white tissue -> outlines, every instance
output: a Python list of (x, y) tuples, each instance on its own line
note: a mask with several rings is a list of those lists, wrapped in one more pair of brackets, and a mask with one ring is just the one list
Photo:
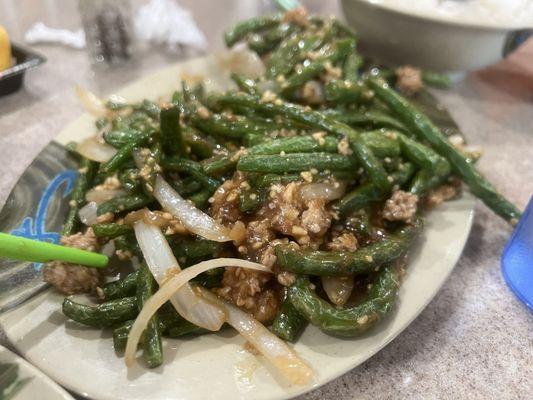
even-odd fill
[(25, 41), (30, 44), (41, 43), (56, 43), (61, 44), (78, 49), (83, 49), (86, 44), (84, 32), (80, 29), (74, 32), (69, 30), (51, 28), (40, 22), (36, 22), (25, 34)]
[(157, 44), (166, 44), (172, 50), (177, 50), (180, 45), (189, 46), (197, 50), (205, 50), (207, 43), (204, 34), (200, 31), (193, 18), (190, 12), (179, 5), (177, 1), (171, 0), (150, 0), (148, 3), (140, 8), (135, 16), (134, 23), (135, 34), (139, 40), (150, 42)]

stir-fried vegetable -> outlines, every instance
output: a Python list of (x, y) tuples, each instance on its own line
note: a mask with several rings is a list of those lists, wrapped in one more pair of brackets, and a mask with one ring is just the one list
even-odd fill
[[(105, 284), (98, 272), (77, 265), (45, 266), (45, 276), (59, 272), (62, 284), (77, 284), (76, 279), (91, 279), (90, 286), (101, 302), (91, 306), (65, 299), (62, 312), (73, 321), (96, 328), (112, 328), (115, 350), (125, 352), (125, 363), (131, 366), (140, 347), (148, 367), (158, 367), (163, 361), (162, 337), (175, 338), (218, 331), (225, 324), (232, 326), (271, 363), (290, 384), (309, 384), (315, 373), (283, 340), (295, 341), (308, 322), (330, 335), (357, 336), (379, 322), (394, 306), (406, 257), (422, 228), (427, 209), (459, 194), (461, 180), (496, 213), (514, 225), (521, 213), (474, 168), (474, 160), (441, 132), (440, 128), (409, 99), (393, 89), (394, 85), (409, 96), (426, 83), (444, 86), (449, 82), (442, 76), (409, 68), (416, 86), (402, 80), (401, 72), (378, 66), (358, 52), (355, 35), (338, 21), (308, 15), (301, 9), (282, 15), (265, 16), (242, 22), (224, 34), (228, 48), (242, 41), (246, 47), (235, 48), (222, 64), (231, 70), (235, 88), (224, 92), (208, 93), (202, 83), (183, 82), (181, 90), (159, 104), (149, 100), (131, 104), (122, 99), (105, 102), (81, 88), (77, 92), (88, 111), (98, 117), (97, 134), (74, 147), (83, 158), (63, 232), (65, 244), (96, 250), (102, 245), (114, 249), (119, 260), (131, 260), (136, 269), (119, 279)], [(64, 292), (71, 293), (73, 288), (59, 286)]]

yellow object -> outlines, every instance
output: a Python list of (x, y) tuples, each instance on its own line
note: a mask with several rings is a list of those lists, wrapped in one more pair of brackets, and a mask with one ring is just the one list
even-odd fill
[(12, 60), (11, 47), (8, 34), (4, 27), (0, 25), (0, 71), (6, 70), (11, 67)]

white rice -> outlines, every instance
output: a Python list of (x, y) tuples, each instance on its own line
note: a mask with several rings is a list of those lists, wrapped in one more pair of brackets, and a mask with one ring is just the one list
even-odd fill
[(369, 2), (377, 4), (382, 4), (398, 10), (406, 11), (429, 16), (442, 17), (451, 20), (470, 22), (481, 24), (502, 24), (512, 26), (533, 27), (533, 0), (368, 0)]

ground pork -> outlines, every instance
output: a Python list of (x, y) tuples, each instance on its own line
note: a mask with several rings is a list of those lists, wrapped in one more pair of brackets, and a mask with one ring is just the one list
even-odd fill
[(210, 209), (210, 215), (221, 224), (231, 224), (241, 219), (241, 215), (239, 207), (239, 198), (242, 189), (242, 185), (245, 180), (243, 175), (239, 173), (236, 173), (231, 180), (227, 180), (218, 188), (210, 199), (211, 206)]
[(313, 247), (317, 247), (322, 243), (322, 239), (331, 224), (331, 214), (327, 211), (325, 201), (317, 199), (306, 202), (302, 200), (299, 194), (301, 182), (292, 182), (286, 185), (276, 184), (271, 186), (268, 206), (261, 212), (269, 217), (273, 229), (285, 235), (292, 236), (302, 245), (308, 245)]
[(401, 92), (407, 95), (411, 95), (415, 94), (420, 91), (423, 87), (422, 75), (420, 70), (415, 68), (411, 66), (403, 66), (396, 69), (396, 78), (397, 76), (396, 86)]
[(272, 278), (272, 274), (241, 268), (227, 267), (224, 273), (222, 281), (222, 288), (213, 289), (217, 294), (253, 315), (258, 320), (263, 323), (271, 322), (275, 318), (279, 304), (279, 301), (275, 293), (272, 289), (266, 287)]
[(333, 236), (332, 240), (325, 246), (332, 251), (345, 251), (352, 252), (356, 251), (358, 247), (358, 243), (357, 239), (353, 233), (349, 232), (342, 232), (344, 233), (339, 233)]
[(435, 189), (431, 190), (428, 194), (425, 199), (425, 204), (430, 207), (435, 207), (440, 205), (445, 201), (450, 200), (454, 198), (459, 194), (461, 190), (461, 186), (460, 181), (457, 180), (440, 186)]
[[(43, 280), (53, 285), (56, 289), (65, 294), (69, 295), (79, 293), (90, 293), (95, 291), (101, 279), (100, 270), (95, 268), (90, 268), (80, 265), (57, 261), (53, 261), (46, 264), (43, 269)], [(61, 244), (70, 247), (75, 247), (83, 250), (92, 251), (97, 251), (99, 247), (97, 239), (91, 227), (84, 233), (79, 233), (61, 238)]]
[(390, 221), (409, 221), (415, 214), (417, 210), (418, 196), (401, 190), (394, 192), (390, 199), (386, 200), (383, 212), (383, 218)]
[(296, 7), (298, 8), (293, 8), (285, 12), (283, 20), (285, 21), (283, 22), (293, 22), (299, 25), (304, 27), (308, 25), (309, 21), (308, 18), (308, 14), (307, 10), (303, 7)]

